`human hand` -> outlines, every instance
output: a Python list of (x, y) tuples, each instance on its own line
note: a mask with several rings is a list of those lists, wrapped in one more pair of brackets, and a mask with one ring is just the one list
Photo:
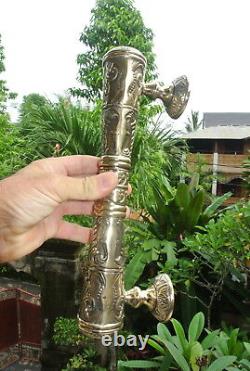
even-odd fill
[(57, 158), (50, 158), (36, 161), (9, 177), (0, 181), (0, 263), (18, 259), (30, 253), (40, 246), (48, 239), (53, 238), (66, 239), (83, 243), (89, 240), (90, 229), (63, 220), (63, 215), (91, 215), (94, 201), (106, 196), (114, 189), (118, 182), (117, 175), (111, 171), (97, 175), (99, 159), (91, 156), (76, 155)]

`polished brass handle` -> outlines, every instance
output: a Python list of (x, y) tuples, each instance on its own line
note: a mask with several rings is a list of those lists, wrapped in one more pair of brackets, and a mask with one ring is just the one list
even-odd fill
[(185, 76), (176, 79), (169, 87), (153, 82), (145, 84), (144, 79), (146, 64), (146, 59), (138, 50), (128, 47), (120, 47), (110, 50), (103, 58), (104, 76), (102, 125), (103, 133), (103, 155), (101, 159), (100, 171), (115, 171), (118, 176), (118, 184), (109, 197), (96, 203), (94, 208), (96, 220), (91, 239), (88, 256), (85, 262), (86, 274), (84, 278), (79, 315), (79, 327), (86, 334), (99, 338), (106, 334), (112, 334), (122, 328), (125, 302), (137, 307), (145, 303), (159, 321), (165, 321), (169, 319), (173, 311), (174, 299), (174, 292), (172, 284), (168, 276), (164, 274), (157, 277), (154, 284), (148, 289), (143, 291), (136, 287), (125, 293), (123, 280), (124, 258), (122, 244), (122, 239), (124, 231), (123, 220), (126, 214), (126, 198), (128, 183), (129, 171), (131, 167), (131, 155), (134, 140), (139, 98), (143, 93), (154, 99), (158, 98), (162, 100), (169, 115), (173, 118), (178, 118), (185, 108), (189, 97), (188, 82)]
[(170, 277), (166, 274), (159, 274), (155, 279), (153, 284), (146, 290), (142, 290), (137, 286), (125, 292), (125, 301), (133, 307), (136, 308), (140, 307), (142, 305), (146, 305), (151, 312), (158, 321), (163, 322), (167, 322), (171, 317), (174, 307), (174, 289)]

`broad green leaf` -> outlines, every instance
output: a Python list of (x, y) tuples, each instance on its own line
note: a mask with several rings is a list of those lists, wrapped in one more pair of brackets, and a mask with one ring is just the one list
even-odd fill
[(153, 248), (151, 251), (151, 261), (157, 261), (159, 257), (159, 251), (157, 249)]
[(189, 190), (190, 192), (194, 192), (196, 188), (197, 188), (199, 184), (199, 180), (200, 176), (198, 173), (194, 173), (194, 175), (193, 175), (189, 184)]
[(187, 362), (180, 351), (180, 350), (175, 347), (172, 343), (168, 342), (167, 341), (167, 346), (170, 353), (179, 367), (180, 367), (182, 371), (190, 371), (190, 368)]
[(156, 249), (160, 247), (161, 243), (162, 242), (158, 239), (151, 239), (144, 241), (143, 246), (143, 248), (145, 251), (150, 250), (154, 248)]
[(219, 330), (216, 330), (210, 333), (205, 337), (201, 343), (202, 346), (204, 350), (215, 347), (219, 340), (218, 333), (219, 335)]
[(169, 370), (170, 366), (173, 361), (172, 356), (171, 358), (169, 354), (168, 356), (164, 357), (161, 364), (159, 371), (164, 371)]
[(243, 342), (245, 348), (249, 355), (250, 357), (250, 343), (248, 342)]
[(158, 323), (157, 327), (157, 331), (160, 338), (163, 342), (169, 341), (172, 342), (172, 336), (166, 325), (162, 324), (163, 323)]
[(190, 197), (189, 188), (187, 184), (183, 183), (179, 183), (177, 189), (177, 191), (175, 197), (176, 204), (178, 205), (180, 209), (187, 209), (189, 205), (190, 201)]
[(203, 215), (206, 215), (207, 217), (211, 217), (215, 212), (226, 200), (232, 196), (232, 193), (230, 192), (228, 192), (223, 195), (218, 197), (204, 210)]
[(183, 351), (183, 356), (184, 354), (184, 352), (182, 348), (182, 345), (178, 336), (172, 336), (172, 341), (171, 341), (173, 345), (175, 345), (177, 349), (179, 349), (182, 353)]
[(186, 226), (187, 230), (192, 230), (196, 225), (201, 214), (203, 206), (204, 200), (204, 192), (205, 191), (201, 190), (197, 192), (192, 201), (190, 203), (188, 211), (188, 217), (186, 221)]
[(175, 248), (176, 244), (172, 242), (165, 240), (161, 242), (161, 246), (163, 247), (161, 250), (162, 253), (166, 253), (167, 255), (167, 259), (169, 263), (170, 261), (173, 265), (177, 264), (177, 261)]
[(130, 261), (126, 268), (125, 273), (125, 277), (124, 275), (126, 289), (128, 289), (132, 288), (137, 281), (141, 275), (145, 267), (146, 263), (146, 262), (144, 258), (144, 253), (143, 251), (139, 251)]
[(189, 326), (188, 333), (188, 338), (189, 342), (195, 341), (198, 339), (202, 332), (204, 328), (205, 320), (204, 314), (202, 312), (198, 312), (193, 318)]
[(230, 337), (228, 341), (228, 348), (229, 354), (233, 354), (237, 355), (235, 353), (237, 341), (238, 334), (239, 332), (239, 328), (234, 329), (230, 334)]
[(175, 319), (172, 319), (171, 321), (175, 330), (176, 334), (182, 348), (182, 351), (185, 352), (187, 345), (187, 341), (186, 339), (184, 330), (180, 322)]
[(228, 340), (227, 339), (223, 339), (221, 337), (217, 345), (216, 344), (216, 348), (221, 355), (229, 355), (228, 342)]
[(200, 366), (197, 365), (197, 359), (199, 359), (203, 354), (203, 349), (200, 343), (199, 342), (195, 342), (191, 348), (190, 353), (190, 363), (193, 371), (198, 371), (200, 370)]
[(242, 359), (239, 363), (245, 367), (246, 367), (248, 371), (250, 371), (250, 361), (246, 359)]
[(131, 360), (127, 361), (119, 361), (118, 367), (119, 366), (120, 366), (128, 368), (140, 368), (144, 369), (151, 368), (157, 368), (159, 369), (160, 364), (159, 362), (148, 360), (150, 361), (144, 360)]
[(231, 365), (236, 361), (237, 357), (233, 356), (224, 356), (216, 360), (208, 367), (207, 371), (224, 371), (226, 367), (230, 366)]
[(151, 338), (149, 340), (148, 338), (147, 344), (148, 344), (156, 350), (161, 354), (164, 355), (166, 354), (166, 350), (157, 342)]

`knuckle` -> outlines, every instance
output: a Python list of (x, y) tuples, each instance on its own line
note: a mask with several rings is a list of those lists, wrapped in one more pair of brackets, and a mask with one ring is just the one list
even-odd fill
[(43, 160), (39, 159), (37, 160), (36, 160), (32, 162), (31, 162), (29, 166), (32, 166), (40, 168), (42, 167), (43, 169)]
[(27, 166), (30, 167), (34, 169), (35, 168), (43, 172), (49, 173), (50, 172), (46, 169), (48, 169), (48, 165), (49, 161), (48, 163), (49, 158), (45, 158), (47, 159), (39, 159), (32, 162)]
[(93, 177), (86, 177), (82, 179), (82, 183), (83, 191), (85, 197), (90, 196), (95, 192), (95, 183), (93, 179)]

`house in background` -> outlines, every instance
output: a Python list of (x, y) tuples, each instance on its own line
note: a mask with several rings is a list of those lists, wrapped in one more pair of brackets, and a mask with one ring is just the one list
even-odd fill
[(197, 166), (198, 162), (202, 161), (204, 164), (203, 170), (210, 172), (215, 176), (212, 186), (212, 193), (215, 195), (220, 195), (226, 192), (230, 191), (234, 194), (228, 201), (232, 203), (245, 196), (245, 191), (242, 185), (242, 163), (250, 154), (250, 113), (204, 113), (204, 120), (203, 129), (184, 134), (183, 133), (182, 138), (186, 139), (191, 153), (187, 157), (187, 162), (188, 170), (192, 172)]

